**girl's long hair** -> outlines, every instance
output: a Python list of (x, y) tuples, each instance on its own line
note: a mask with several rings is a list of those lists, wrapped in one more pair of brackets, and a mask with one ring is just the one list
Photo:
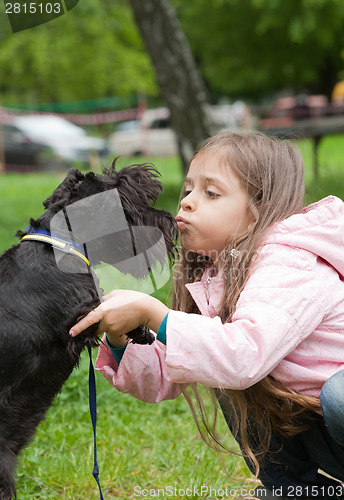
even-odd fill
[[(249, 206), (254, 222), (244, 235), (239, 235), (236, 240), (229, 242), (218, 260), (217, 266), (224, 276), (224, 287), (221, 305), (218, 313), (223, 323), (230, 322), (240, 295), (250, 275), (255, 259), (267, 233), (276, 223), (302, 210), (304, 197), (304, 166), (301, 154), (291, 143), (272, 138), (260, 133), (242, 132), (224, 132), (208, 139), (200, 145), (193, 158), (200, 155), (209, 154), (217, 157), (220, 165), (228, 165), (235, 173), (249, 196)], [(243, 390), (221, 390), (221, 399), (226, 398), (226, 405), (231, 407), (231, 422), (234, 434), (241, 443), (241, 447), (259, 475), (259, 460), (269, 448), (272, 430), (285, 436), (296, 435), (306, 428), (307, 417), (321, 411), (319, 399), (303, 395), (284, 386), (269, 375), (250, 388)], [(210, 263), (207, 257), (201, 256), (181, 248), (178, 262), (175, 268), (174, 285), (173, 309), (200, 314), (197, 307), (184, 284), (198, 281)], [(192, 386), (203, 423), (207, 433), (200, 432), (207, 444), (215, 443), (215, 449), (225, 448), (217, 438), (215, 431), (215, 421), (211, 426), (206, 416), (205, 408), (196, 386)], [(254, 439), (260, 443), (255, 450), (251, 449), (248, 440), (248, 425), (258, 434)], [(199, 429), (201, 430), (191, 398), (185, 393)]]

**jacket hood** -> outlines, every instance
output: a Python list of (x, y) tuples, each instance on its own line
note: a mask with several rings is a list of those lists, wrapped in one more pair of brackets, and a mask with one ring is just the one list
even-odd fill
[(335, 268), (340, 275), (344, 277), (344, 204), (342, 200), (334, 196), (329, 196), (303, 209), (300, 213), (293, 215), (281, 222), (276, 224), (264, 244), (271, 243), (283, 244), (306, 250), (315, 254), (328, 262), (331, 266)]

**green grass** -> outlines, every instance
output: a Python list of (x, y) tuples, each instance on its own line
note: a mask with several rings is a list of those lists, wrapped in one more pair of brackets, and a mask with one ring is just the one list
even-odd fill
[[(215, 452), (207, 447), (201, 440), (188, 407), (183, 397), (155, 405), (145, 404), (113, 389), (103, 377), (97, 374), (98, 421), (98, 457), (101, 473), (101, 482), (105, 499), (155, 498), (148, 494), (140, 497), (137, 493), (142, 488), (153, 489), (157, 492), (158, 488), (190, 488), (206, 485), (216, 490), (223, 488), (251, 488), (252, 478), (242, 459), (235, 456), (226, 457), (226, 463), (230, 476), (226, 474)], [(33, 499), (66, 499), (79, 500), (99, 498), (96, 484), (91, 474), (93, 466), (93, 452), (92, 429), (88, 407), (88, 361), (85, 352), (78, 370), (74, 371), (58, 396), (45, 421), (41, 423), (32, 442), (21, 455), (17, 471), (18, 498), (22, 500)], [(62, 174), (45, 173), (21, 175), (7, 174), (0, 177), (0, 252), (16, 242), (15, 232), (26, 227), (30, 217), (37, 217), (42, 211), (42, 202), (63, 178)], [(301, 146), (306, 162), (307, 204), (332, 193), (344, 199), (344, 137), (327, 137), (319, 147), (321, 181), (311, 180), (311, 149), (309, 144), (303, 142)], [(175, 212), (183, 177), (179, 162), (176, 158), (164, 159), (151, 159), (161, 172), (165, 191), (157, 206)], [(172, 497), (160, 492), (159, 498), (198, 498), (179, 493)], [(228, 436), (225, 424), (221, 421), (219, 430)], [(160, 293), (160, 298), (165, 299), (167, 286)], [(230, 437), (228, 443), (236, 450), (235, 444)], [(215, 498), (214, 493), (207, 498)]]
[(329, 195), (334, 195), (344, 200), (344, 135), (334, 135), (323, 138), (320, 143), (318, 152), (319, 168), (319, 179), (315, 179), (313, 175), (313, 150), (311, 141), (303, 141), (299, 143), (300, 148), (303, 154), (306, 166), (306, 173), (305, 177), (306, 187), (305, 205), (311, 203)]

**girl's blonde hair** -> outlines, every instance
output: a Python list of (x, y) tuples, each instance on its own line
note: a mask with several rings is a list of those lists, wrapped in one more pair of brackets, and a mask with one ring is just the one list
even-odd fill
[[(249, 277), (256, 256), (267, 232), (274, 224), (302, 210), (304, 197), (304, 166), (301, 154), (291, 143), (270, 137), (261, 133), (243, 132), (222, 132), (204, 141), (195, 153), (193, 158), (206, 154), (215, 155), (219, 160), (219, 164), (228, 165), (235, 173), (249, 196), (249, 207), (254, 222), (246, 233), (229, 242), (217, 263), (225, 277), (222, 301), (218, 313), (223, 323), (231, 321), (239, 296)], [(246, 390), (221, 390), (221, 401), (226, 398), (225, 406), (231, 405), (232, 423), (246, 455), (253, 464), (258, 476), (259, 468), (258, 457), (268, 451), (272, 430), (283, 435), (294, 435), (305, 429), (304, 417), (320, 411), (320, 399), (305, 396), (286, 387), (268, 375), (267, 377)], [(184, 284), (200, 280), (204, 271), (210, 264), (209, 259), (181, 248), (178, 262), (175, 269), (174, 282), (174, 294), (172, 308), (187, 312), (200, 313)], [(210, 426), (205, 416), (204, 406), (196, 386), (193, 386), (202, 420), (213, 441), (208, 439), (206, 434), (201, 432), (202, 436), (208, 443), (216, 442), (215, 448), (219, 449), (223, 445), (217, 440), (214, 428)], [(253, 451), (249, 446), (247, 433), (248, 414), (251, 424), (253, 419), (258, 435), (256, 439), (261, 445)], [(195, 410), (189, 395), (185, 394), (200, 430)]]

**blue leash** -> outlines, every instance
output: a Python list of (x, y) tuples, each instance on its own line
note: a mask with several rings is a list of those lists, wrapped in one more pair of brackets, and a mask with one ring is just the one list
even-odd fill
[(96, 384), (94, 370), (92, 360), (91, 348), (89, 345), (88, 350), (90, 359), (89, 376), (89, 399), (90, 413), (92, 422), (94, 439), (94, 468), (92, 473), (98, 485), (100, 496), (100, 500), (104, 500), (100, 484), (99, 477), (99, 466), (97, 460), (97, 455), (96, 432), (97, 411), (96, 400)]

